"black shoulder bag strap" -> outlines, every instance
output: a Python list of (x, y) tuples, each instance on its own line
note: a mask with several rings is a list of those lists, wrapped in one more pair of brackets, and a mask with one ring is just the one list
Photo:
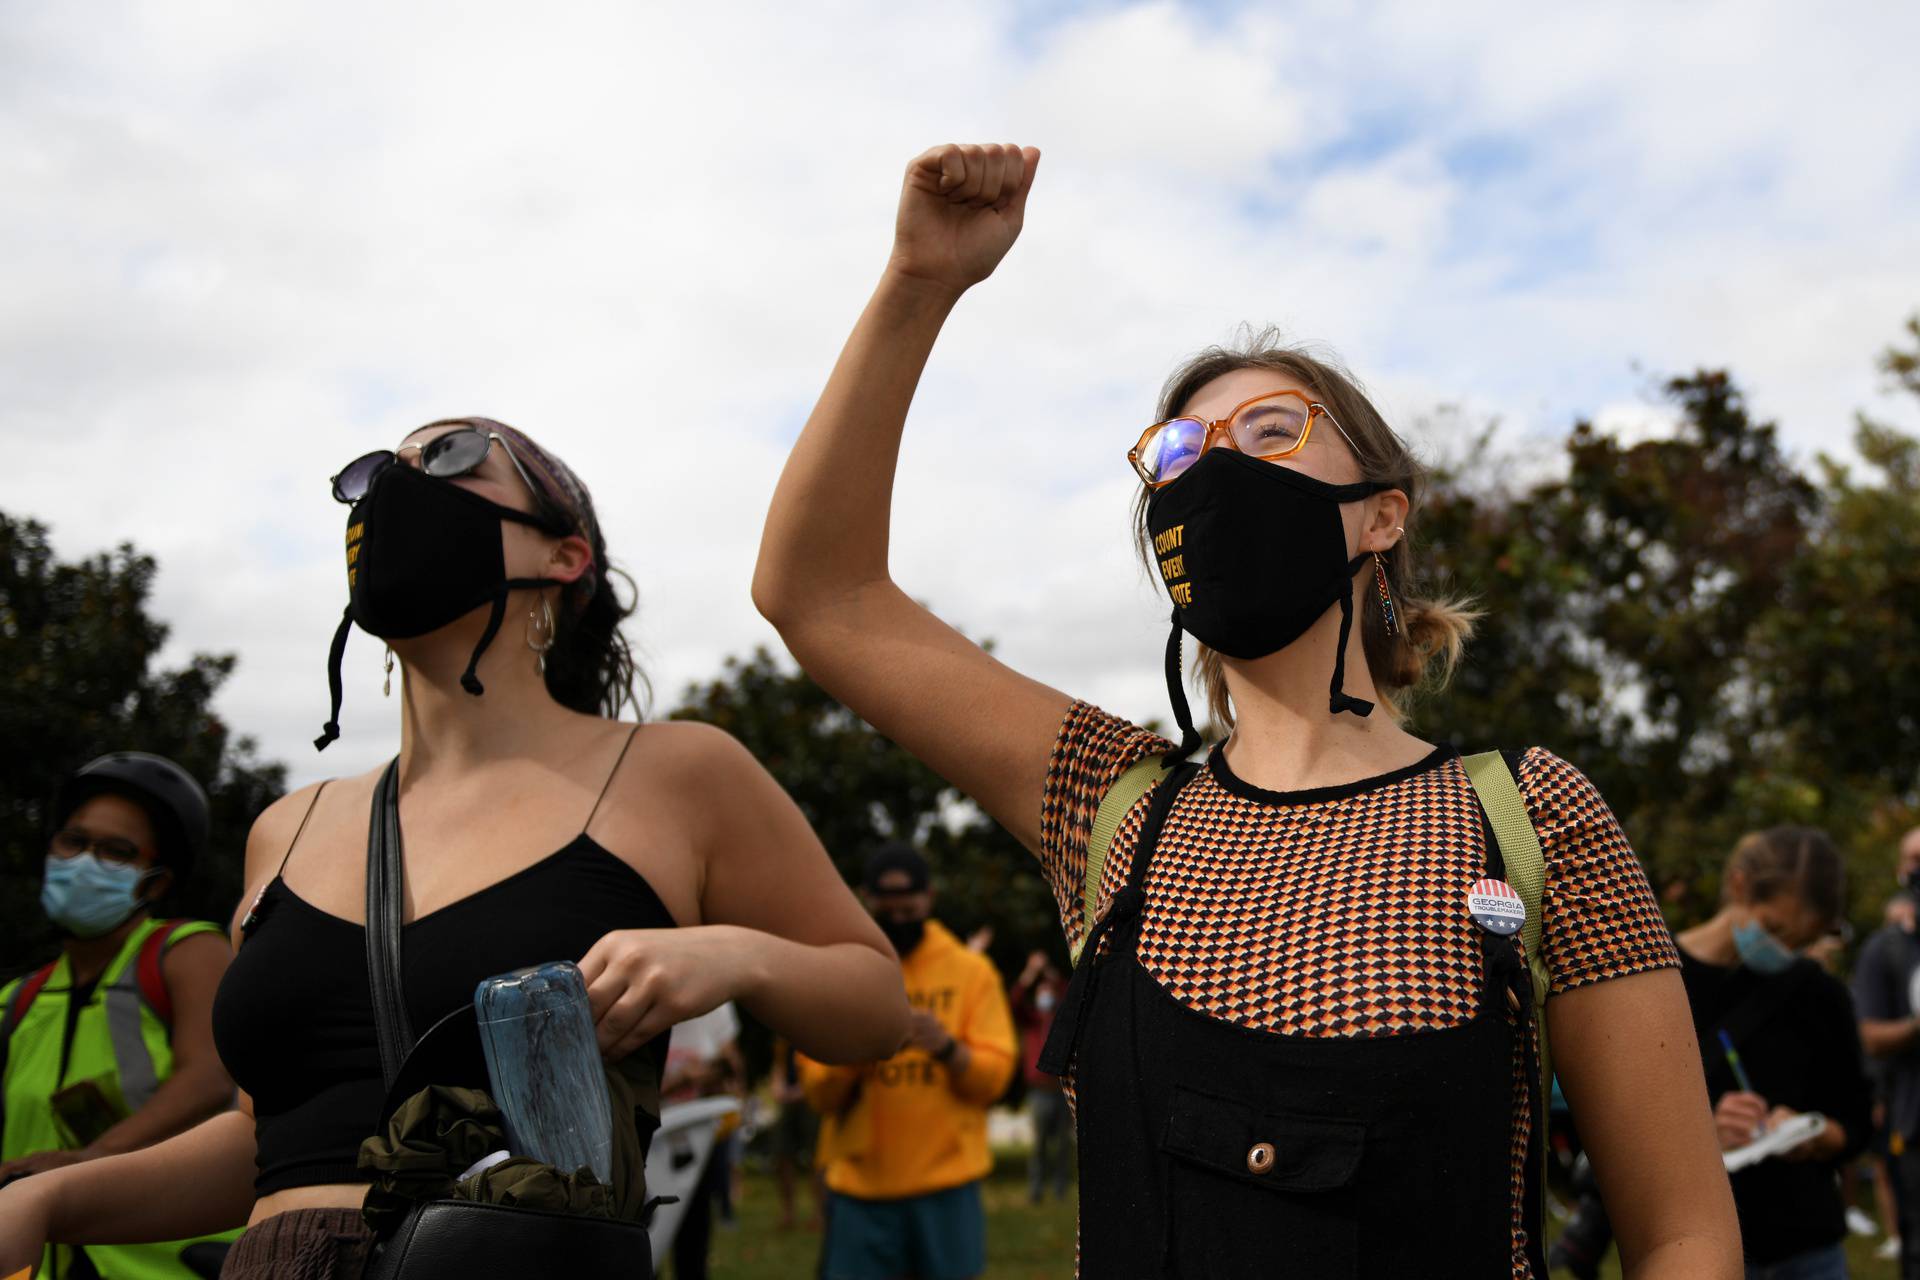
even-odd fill
[(388, 765), (375, 789), (371, 810), (366, 877), (366, 944), (368, 976), (385, 1088), (391, 1089), (414, 1042), (405, 1007), (401, 977), (401, 927), (404, 898), (404, 871), (398, 809), (398, 757)]

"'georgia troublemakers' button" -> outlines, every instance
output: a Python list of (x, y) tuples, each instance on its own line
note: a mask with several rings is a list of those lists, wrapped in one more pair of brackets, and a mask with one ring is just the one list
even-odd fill
[(1525, 924), (1526, 912), (1525, 905), (1514, 889), (1503, 880), (1489, 878), (1477, 881), (1469, 892), (1467, 900), (1470, 916), (1478, 926), (1489, 932), (1503, 936), (1513, 935)]

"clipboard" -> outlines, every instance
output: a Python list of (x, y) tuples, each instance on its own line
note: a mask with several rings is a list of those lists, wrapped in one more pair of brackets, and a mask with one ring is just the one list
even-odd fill
[(1759, 1163), (1793, 1148), (1824, 1131), (1827, 1123), (1824, 1116), (1816, 1113), (1802, 1113), (1772, 1128), (1749, 1144), (1723, 1152), (1723, 1162), (1727, 1172), (1732, 1173)]

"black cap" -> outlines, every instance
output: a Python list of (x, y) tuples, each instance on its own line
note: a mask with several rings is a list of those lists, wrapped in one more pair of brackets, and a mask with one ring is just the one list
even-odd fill
[[(881, 846), (868, 857), (865, 868), (864, 881), (867, 890), (877, 892), (919, 892), (930, 888), (930, 867), (925, 858), (912, 845), (896, 841)], [(909, 882), (904, 888), (897, 886), (882, 887), (879, 880), (890, 873), (905, 873)]]
[(172, 869), (177, 879), (184, 879), (208, 843), (211, 822), (207, 796), (198, 782), (177, 763), (160, 756), (142, 752), (116, 752), (96, 758), (68, 777), (57, 792), (53, 813), (55, 824), (64, 823), (81, 804), (96, 795), (109, 792), (124, 795), (142, 805), (154, 825), (158, 845), (157, 862)]

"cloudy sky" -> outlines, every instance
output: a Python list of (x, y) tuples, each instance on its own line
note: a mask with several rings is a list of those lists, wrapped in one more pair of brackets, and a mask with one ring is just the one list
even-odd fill
[(377, 641), (352, 644), (341, 743), (316, 757), (327, 642), (343, 603), (342, 516), (325, 483), (341, 463), (434, 417), (479, 412), (519, 424), (568, 459), (594, 488), (614, 556), (639, 582), (638, 641), (664, 709), (728, 655), (776, 641), (747, 601), (754, 545), (778, 467), (883, 261), (901, 168), (927, 144), (972, 139), (1038, 144), (1046, 155), (1023, 239), (995, 278), (964, 303), (935, 357), (911, 423), (898, 501), (895, 576), (1019, 667), (1126, 714), (1157, 715), (1164, 606), (1127, 551), (1128, 447), (1172, 363), (1250, 320), (1333, 345), (1429, 452), (1461, 426), (1498, 416), (1513, 443), (1551, 440), (1580, 415), (1645, 431), (1653, 374), (1728, 365), (1801, 454), (1843, 445), (1855, 408), (1889, 409), (1871, 362), (1920, 298), (1920, 96), (1910, 89), (1920, 7), (1889, 4), (1632, 3), (1602, 6), (974, 3), (417, 5), (329, 3), (7, 5), (0, 22), (0, 510), (46, 519), (67, 558), (131, 539), (162, 563), (154, 607), (173, 626), (172, 657), (205, 648), (241, 654), (221, 709), (301, 780), (375, 763), (397, 742), (396, 704), (380, 700)]

